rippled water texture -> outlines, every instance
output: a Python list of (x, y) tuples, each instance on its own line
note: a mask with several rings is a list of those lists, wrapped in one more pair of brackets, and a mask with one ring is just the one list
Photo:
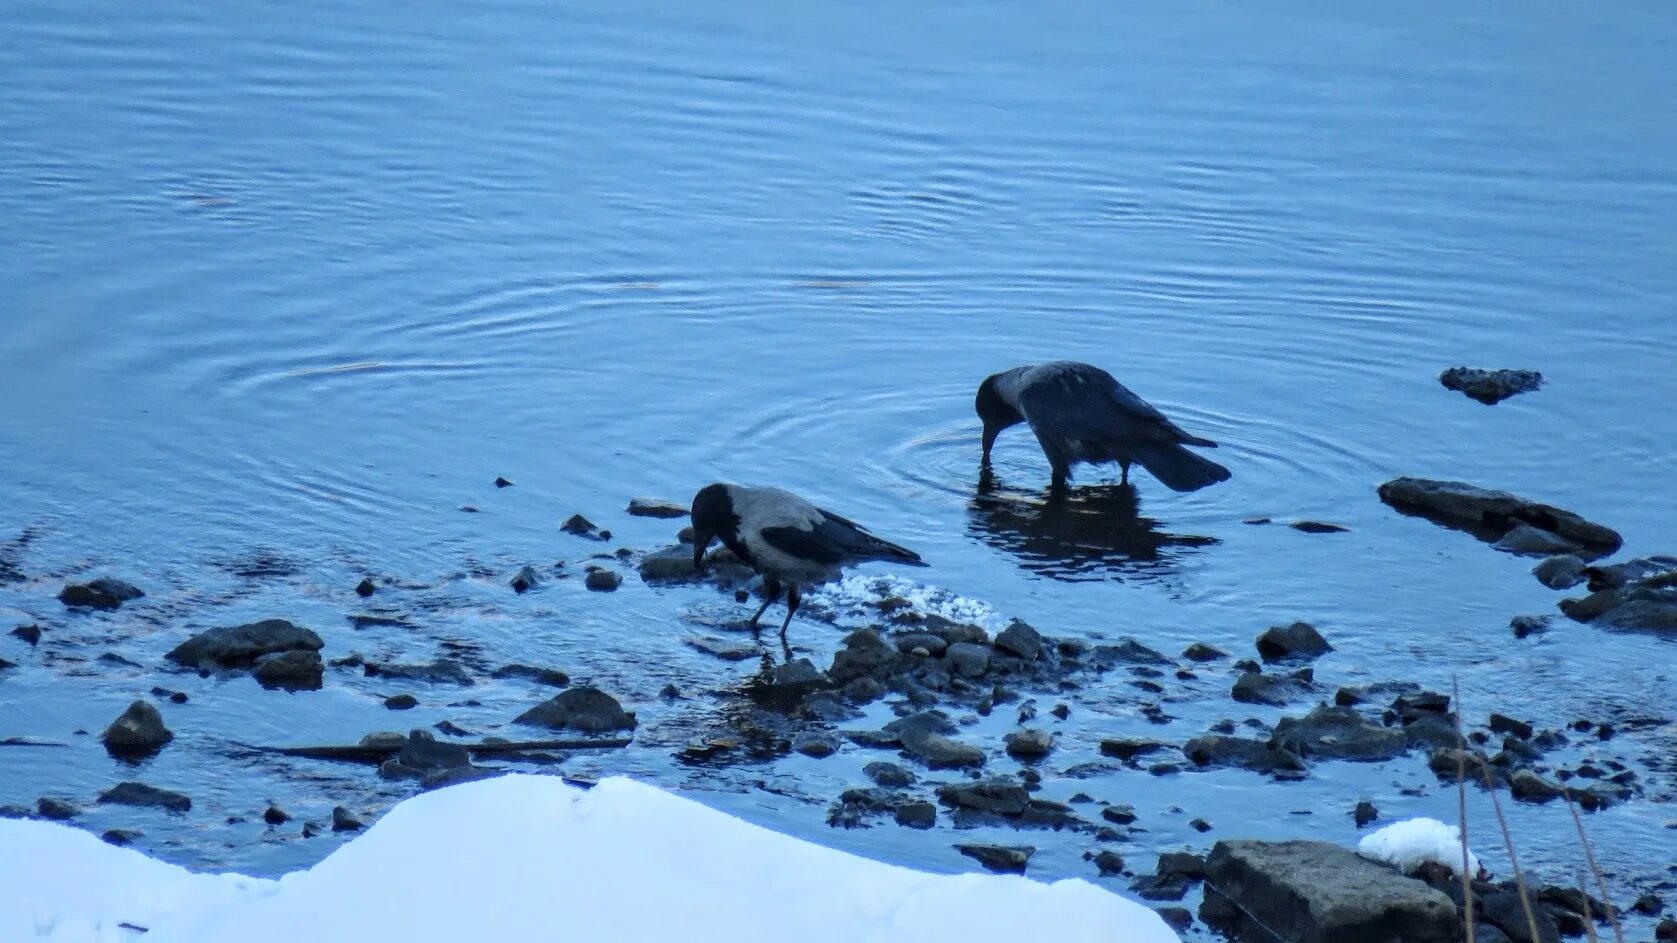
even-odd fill
[[(1610, 709), (1665, 712), (1677, 697), (1672, 644), (1571, 626), (1516, 645), (1507, 618), (1554, 606), (1520, 560), (1379, 505), (1373, 486), (1399, 474), (1465, 479), (1560, 504), (1621, 529), (1630, 554), (1677, 551), (1673, 485), (1677, 330), (1677, 6), (1651, 1), (1604, 9), (1546, 2), (1503, 11), (1317, 4), (904, 5), (137, 3), (9, 0), (0, 14), (0, 537), (37, 529), (21, 565), (42, 583), (0, 605), (61, 621), (45, 578), (114, 570), (153, 590), (161, 630), (128, 651), (153, 660), (182, 629), (288, 612), (343, 633), (340, 591), (366, 571), (424, 583), (481, 570), (477, 616), (451, 615), (448, 631), (505, 659), (565, 664), (649, 699), (666, 680), (724, 684), (728, 672), (681, 646), (687, 622), (732, 604), (707, 589), (503, 599), (509, 567), (592, 553), (555, 525), (580, 510), (642, 548), (671, 529), (616, 514), (632, 494), (684, 499), (714, 477), (780, 484), (808, 494), (924, 554), (926, 580), (1062, 635), (1133, 634), (1171, 653), (1196, 639), (1244, 652), (1264, 625), (1302, 617), (1320, 625), (1339, 649), (1318, 669), (1342, 681), (1402, 677), (1442, 686), (1459, 674), (1471, 713), (1495, 707), (1555, 724)], [(1218, 440), (1231, 482), (1181, 496), (1140, 475), (1139, 504), (1096, 471), (1071, 506), (1042, 508), (1047, 465), (1023, 428), (1002, 437), (995, 492), (979, 497), (973, 390), (986, 373), (1050, 357), (1099, 363), (1194, 433)], [(0, 702), (26, 733), (99, 726), (156, 679), (138, 672), (116, 683), (33, 673), (0, 684)], [(357, 691), (250, 704), (252, 688), (227, 685), (194, 701), (266, 732), (354, 735), (388, 719)], [(1439, 387), (1437, 372), (1455, 363), (1541, 369), (1546, 388), (1489, 409)], [(1628, 867), (1671, 834), (1644, 810), (1598, 816), (1611, 862)], [(1357, 789), (1327, 775), (1283, 799), (1251, 833), (1297, 834), (1287, 804), (1349, 803)], [(1198, 809), (1240, 817), (1247, 778), (1205, 775)], [(286, 854), (184, 848), (175, 857), (276, 869)], [(918, 862), (888, 849), (788, 813), (782, 827)], [(237, 561), (280, 560), (285, 591), (251, 589)], [(0, 801), (32, 801), (40, 777), (14, 788), (0, 769)], [(1311, 536), (1279, 525), (1306, 517), (1351, 531)], [(88, 643), (128, 638), (118, 616), (89, 631)], [(1134, 721), (1095, 712), (1082, 718), (1097, 735)], [(1524, 828), (1550, 830), (1555, 810), (1520, 810)], [(114, 775), (89, 761), (77, 790)]]

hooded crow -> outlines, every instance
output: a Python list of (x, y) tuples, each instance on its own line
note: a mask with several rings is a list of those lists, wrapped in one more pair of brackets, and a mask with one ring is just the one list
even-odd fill
[(1187, 433), (1105, 371), (1082, 362), (1060, 361), (1016, 368), (987, 377), (979, 387), (974, 406), (983, 423), (983, 466), (988, 469), (993, 442), (1002, 430), (1021, 422), (1029, 423), (1052, 467), (1052, 489), (1064, 490), (1073, 464), (1119, 462), (1127, 485), (1130, 465), (1139, 463), (1173, 491), (1189, 492), (1230, 478), (1229, 470), (1188, 450), (1182, 446), (1216, 447), (1216, 443)]
[(749, 621), (754, 628), (763, 613), (779, 596), (786, 583), (788, 613), (780, 631), (783, 636), (801, 601), (800, 584), (824, 582), (838, 577), (842, 567), (874, 559), (925, 567), (920, 557), (912, 551), (877, 538), (852, 521), (819, 508), (783, 489), (712, 483), (698, 491), (691, 505), (695, 569), (702, 571), (705, 551), (716, 538), (764, 577), (765, 601)]

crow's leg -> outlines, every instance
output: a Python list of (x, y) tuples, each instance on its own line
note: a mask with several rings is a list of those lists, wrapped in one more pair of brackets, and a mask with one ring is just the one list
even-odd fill
[(761, 617), (769, 606), (773, 604), (778, 598), (782, 588), (778, 580), (772, 576), (765, 576), (764, 587), (765, 600), (751, 618), (749, 624), (752, 628), (756, 628)]
[(788, 612), (781, 628), (781, 637), (785, 638), (790, 621), (801, 603), (801, 596), (799, 585), (794, 582), (789, 587), (787, 600)]

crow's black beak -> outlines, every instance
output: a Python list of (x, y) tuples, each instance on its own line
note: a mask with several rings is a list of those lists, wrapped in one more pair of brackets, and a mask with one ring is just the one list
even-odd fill
[(694, 538), (693, 564), (696, 572), (702, 573), (705, 553), (708, 546), (713, 538), (709, 535), (695, 533)]
[(990, 465), (991, 453), (995, 441), (1001, 430), (1001, 426), (986, 424), (983, 431), (982, 446), (982, 464)]

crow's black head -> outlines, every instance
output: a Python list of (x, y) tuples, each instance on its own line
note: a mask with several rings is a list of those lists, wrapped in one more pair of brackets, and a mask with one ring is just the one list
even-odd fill
[(739, 524), (739, 518), (735, 511), (728, 486), (721, 483), (712, 483), (699, 490), (692, 501), (690, 516), (694, 533), (694, 569), (702, 569), (704, 554), (711, 542), (719, 537), (732, 537), (736, 535)]
[(982, 460), (987, 466), (995, 439), (1001, 431), (1024, 420), (1023, 415), (1002, 397), (997, 387), (999, 373), (985, 379), (978, 389), (975, 401), (975, 409), (983, 424)]

